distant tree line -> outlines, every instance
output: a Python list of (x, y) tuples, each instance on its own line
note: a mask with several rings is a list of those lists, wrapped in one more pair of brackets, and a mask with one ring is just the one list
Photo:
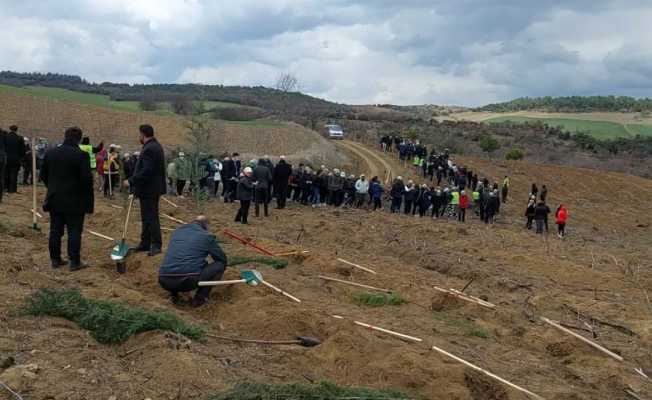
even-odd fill
[(508, 112), (534, 110), (553, 112), (590, 112), (594, 111), (615, 112), (640, 112), (652, 110), (652, 99), (648, 98), (636, 98), (625, 96), (579, 96), (557, 97), (546, 96), (533, 98), (527, 97), (519, 98), (508, 102), (489, 104), (475, 110), (477, 111)]
[(316, 114), (324, 118), (339, 118), (349, 113), (352, 107), (309, 96), (293, 90), (297, 84), (285, 85), (280, 90), (261, 86), (251, 87), (193, 84), (150, 84), (94, 83), (85, 80), (78, 76), (52, 73), (22, 73), (3, 71), (0, 75), (0, 84), (22, 87), (27, 86), (40, 86), (60, 88), (81, 92), (105, 95), (116, 101), (137, 101), (146, 109), (155, 108), (155, 102), (169, 102), (174, 109), (184, 113), (189, 111), (188, 103), (194, 101), (217, 101), (233, 103), (261, 108), (281, 116), (285, 114), (310, 119)]

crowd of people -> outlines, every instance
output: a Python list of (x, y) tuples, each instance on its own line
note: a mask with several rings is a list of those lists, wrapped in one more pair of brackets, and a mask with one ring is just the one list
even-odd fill
[[(455, 165), (448, 151), (438, 152), (419, 143), (395, 137), (382, 137), (381, 150), (396, 154), (401, 164), (411, 163), (415, 174), (423, 183), (397, 177), (390, 182), (382, 182), (378, 176), (353, 175), (339, 169), (299, 164), (295, 169), (282, 155), (276, 164), (267, 155), (244, 163), (236, 152), (218, 158), (207, 154), (193, 159), (180, 150), (175, 157), (167, 160), (162, 146), (155, 138), (152, 125), (140, 125), (139, 136), (142, 147), (140, 152), (123, 153), (120, 145), (100, 143), (95, 147), (77, 126), (67, 129), (62, 144), (53, 147), (41, 138), (32, 150), (30, 142), (19, 135), (17, 126), (10, 126), (8, 133), (0, 129), (0, 173), (2, 192), (16, 193), (19, 171), (23, 170), (23, 183), (28, 184), (31, 179), (40, 179), (48, 190), (42, 208), (50, 214), (49, 252), (53, 269), (68, 265), (72, 271), (89, 266), (81, 260), (81, 240), (85, 216), (94, 211), (94, 191), (99, 190), (108, 198), (116, 191), (129, 192), (139, 199), (142, 225), (140, 243), (129, 250), (155, 256), (162, 252), (162, 238), (159, 217), (159, 199), (164, 194), (182, 195), (199, 193), (228, 203), (239, 202), (235, 222), (248, 224), (250, 205), (255, 204), (255, 216), (269, 216), (269, 204), (276, 198), (277, 209), (284, 209), (288, 201), (311, 207), (346, 207), (376, 211), (385, 210), (419, 218), (452, 219), (464, 223), (470, 214), (486, 224), (492, 224), (510, 195), (510, 179), (506, 175), (500, 184), (480, 177), (467, 167)], [(178, 303), (179, 293), (198, 289), (191, 303), (197, 307), (205, 303), (210, 293), (210, 287), (197, 288), (199, 280), (220, 280), (228, 261), (213, 236), (208, 231), (209, 219), (200, 215), (190, 224), (182, 226), (173, 232), (159, 275), (159, 283)], [(547, 233), (550, 209), (546, 204), (548, 189), (544, 184), (541, 191), (533, 183), (525, 213), (527, 230), (535, 226), (538, 234)], [(559, 238), (564, 236), (569, 211), (561, 204), (555, 212)], [(61, 239), (66, 230), (68, 234), (68, 262), (64, 262), (61, 253)], [(32, 171), (32, 151), (36, 151), (37, 171)], [(214, 261), (209, 264), (205, 259), (211, 255)]]

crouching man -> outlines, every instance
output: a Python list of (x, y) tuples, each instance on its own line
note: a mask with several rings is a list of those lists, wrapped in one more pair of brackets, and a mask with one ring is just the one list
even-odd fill
[[(199, 216), (191, 223), (177, 228), (172, 234), (163, 263), (159, 270), (159, 285), (170, 293), (173, 302), (179, 303), (179, 292), (188, 292), (196, 290), (192, 303), (192, 307), (198, 307), (204, 304), (210, 296), (211, 287), (198, 287), (198, 281), (216, 281), (222, 278), (227, 262), (227, 257), (219, 246), (215, 236), (208, 232), (208, 219), (204, 216)], [(208, 263), (206, 259), (210, 255), (213, 263)]]

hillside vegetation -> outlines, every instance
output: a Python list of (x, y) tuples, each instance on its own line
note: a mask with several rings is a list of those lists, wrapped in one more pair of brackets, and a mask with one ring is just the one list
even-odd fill
[(479, 111), (506, 112), (529, 110), (535, 110), (555, 112), (586, 112), (599, 111), (622, 112), (635, 112), (648, 111), (652, 110), (652, 99), (648, 98), (639, 99), (626, 96), (578, 96), (556, 97), (547, 96), (545, 97), (525, 97), (506, 102), (489, 104), (475, 110)]
[(484, 121), (489, 123), (506, 122), (521, 123), (528, 122), (530, 123), (539, 121), (550, 126), (556, 126), (561, 127), (566, 131), (574, 133), (579, 132), (583, 132), (598, 139), (608, 139), (633, 137), (637, 135), (646, 136), (652, 136), (652, 126), (641, 124), (626, 124), (608, 121), (578, 119), (572, 118), (542, 118), (515, 116), (500, 116), (487, 119)]
[(0, 73), (0, 84), (21, 87), (30, 87), (34, 86), (65, 89), (77, 92), (97, 94), (107, 96), (106, 101), (131, 102), (140, 102), (147, 97), (159, 102), (171, 101), (180, 96), (197, 101), (224, 102), (258, 107), (284, 114), (288, 113), (305, 115), (316, 113), (328, 115), (335, 117), (350, 110), (349, 106), (337, 104), (296, 92), (289, 92), (263, 87), (250, 87), (196, 84), (128, 84), (104, 82), (99, 84), (86, 81), (79, 76), (47, 73), (21, 73), (6, 71)]

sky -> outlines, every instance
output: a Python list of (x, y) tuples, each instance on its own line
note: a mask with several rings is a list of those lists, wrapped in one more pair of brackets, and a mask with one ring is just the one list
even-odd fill
[(397, 0), (230, 0), (0, 0), (0, 18), (3, 26), (0, 43), (0, 70), (75, 74), (93, 82), (156, 83), (198, 83), (274, 87), (280, 74), (291, 73), (298, 79), (300, 91), (332, 101), (353, 104), (439, 104), (473, 106), (525, 96), (608, 95), (652, 96), (652, 1), (552, 0)]

